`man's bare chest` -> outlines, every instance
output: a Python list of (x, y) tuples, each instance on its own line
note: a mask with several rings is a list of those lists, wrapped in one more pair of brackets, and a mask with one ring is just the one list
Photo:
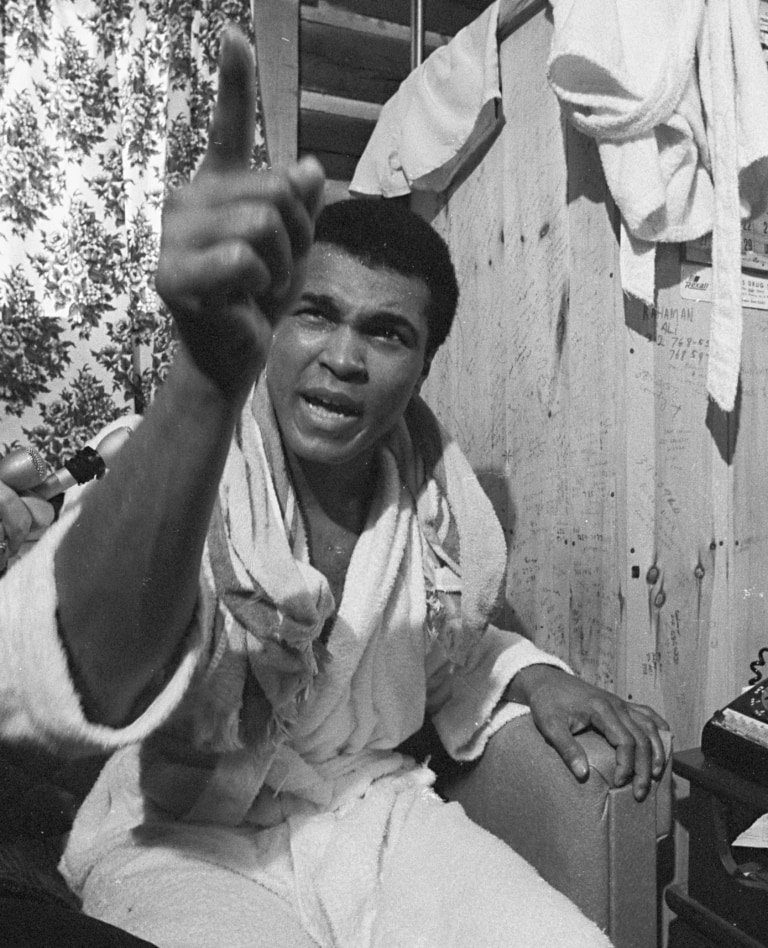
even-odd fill
[(309, 549), (311, 562), (315, 568), (322, 572), (328, 581), (338, 609), (340, 603), (349, 566), (358, 537), (356, 532), (334, 523), (330, 519), (322, 517), (310, 518), (309, 529)]

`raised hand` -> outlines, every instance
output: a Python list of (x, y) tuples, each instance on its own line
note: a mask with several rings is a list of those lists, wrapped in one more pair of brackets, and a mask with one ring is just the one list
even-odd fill
[(223, 33), (219, 61), (219, 88), (205, 157), (191, 184), (170, 194), (164, 209), (160, 259), (156, 279), (157, 289), (173, 314), (181, 338), (195, 365), (226, 394), (242, 394), (249, 389), (265, 362), (274, 322), (298, 292), (303, 276), (303, 259), (311, 243), (315, 218), (321, 207), (324, 181), (323, 171), (315, 159), (305, 159), (284, 172), (258, 172), (251, 169), (256, 92), (254, 63), (249, 43), (239, 31), (231, 27)]

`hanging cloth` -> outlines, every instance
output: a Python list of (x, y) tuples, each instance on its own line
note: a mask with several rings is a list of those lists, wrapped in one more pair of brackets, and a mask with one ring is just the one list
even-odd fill
[(739, 371), (742, 329), (740, 219), (759, 215), (768, 207), (768, 72), (760, 49), (756, 0), (649, 0), (641, 5), (629, 0), (553, 0), (554, 31), (548, 77), (572, 125), (597, 141), (607, 183), (622, 216), (621, 267), (623, 290), (653, 306), (655, 291), (655, 243), (682, 242), (713, 232), (713, 299), (707, 384), (710, 395), (727, 412), (734, 407)]
[(383, 107), (371, 137), (358, 163), (350, 187), (352, 193), (363, 195), (401, 196), (413, 190), (441, 191), (446, 189), (457, 173), (498, 128), (500, 120), (500, 72), (496, 36), (499, 8), (498, 0), (478, 18), (462, 30), (447, 44), (437, 49), (403, 81), (397, 92)]

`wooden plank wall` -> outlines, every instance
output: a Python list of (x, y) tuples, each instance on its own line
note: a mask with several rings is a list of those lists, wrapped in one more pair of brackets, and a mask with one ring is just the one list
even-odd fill
[(454, 337), (440, 355), (424, 390), (427, 398), (458, 437), (491, 493), (510, 540), (508, 602), (538, 644), (567, 658), (586, 677), (607, 687), (617, 687), (619, 666), (622, 556), (618, 531), (622, 479), (614, 461), (621, 454), (621, 371), (616, 328), (620, 323), (612, 223), (593, 145), (567, 128), (543, 74), (552, 35), (545, 15), (536, 15), (504, 42), (502, 51), (505, 128), (479, 166), (448, 198), (432, 220), (451, 245), (460, 275), (462, 302)]
[(502, 44), (505, 127), (480, 163), (444, 197), (418, 195), (413, 202), (449, 240), (459, 271), (463, 297), (454, 335), (436, 360), (424, 394), (467, 452), (495, 504), (510, 542), (508, 607), (540, 645), (566, 658), (584, 678), (658, 708), (672, 723), (677, 747), (697, 745), (703, 722), (744, 685), (767, 630), (768, 515), (763, 464), (768, 426), (768, 318), (747, 311), (740, 410), (728, 419), (709, 407), (705, 389), (709, 304), (681, 299), (679, 247), (663, 247), (658, 255), (658, 302), (655, 310), (622, 298), (618, 269), (615, 211), (605, 187), (595, 145), (565, 125), (545, 75), (552, 26), (544, 10), (515, 30)]
[(297, 135), (299, 96), (299, 0), (270, 0), (268, 5), (262, 0), (253, 0), (253, 11), (259, 79), (259, 88), (265, 120), (266, 144), (270, 162), (274, 167), (284, 167), (297, 158)]

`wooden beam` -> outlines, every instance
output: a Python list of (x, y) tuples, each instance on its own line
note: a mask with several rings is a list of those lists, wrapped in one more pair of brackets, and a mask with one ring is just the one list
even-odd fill
[(324, 196), (326, 205), (341, 200), (348, 199), (350, 195), (348, 187), (348, 180), (336, 180), (327, 176)]
[(375, 123), (379, 116), (381, 109), (380, 104), (341, 97), (332, 96), (306, 90), (302, 90), (300, 96), (300, 110), (349, 117)]
[(499, 19), (497, 31), (497, 40), (501, 43), (526, 22), (547, 6), (546, 0), (502, 0), (499, 12)]
[[(360, 31), (310, 19), (302, 19), (300, 26), (301, 64), (301, 88), (337, 96), (383, 103), (395, 94), (400, 84), (410, 71), (410, 34), (401, 36), (389, 30)], [(427, 54), (434, 48), (427, 46)]]
[(357, 160), (362, 153), (369, 139), (375, 125), (375, 121), (357, 116), (324, 112), (301, 108), (299, 115), (299, 147), (302, 152), (316, 153), (321, 151), (352, 156)]
[[(375, 36), (387, 36), (410, 44), (410, 28), (408, 24), (399, 24), (378, 16), (362, 15), (358, 12), (351, 12), (325, 0), (320, 0), (315, 7), (301, 6), (301, 22), (314, 23)], [(425, 34), (425, 46), (434, 49), (450, 41), (451, 35), (427, 30)]]
[(314, 154), (322, 164), (328, 178), (349, 182), (353, 176), (358, 161), (371, 135), (381, 108), (374, 103), (363, 102), (302, 91), (300, 98), (299, 123), (299, 155)]
[[(449, 36), (455, 35), (458, 31), (471, 22), (490, 4), (491, 0), (429, 0), (425, 5), (425, 29)], [(334, 0), (326, 4), (321, 0), (306, 0), (302, 4), (302, 16), (309, 10), (331, 5), (338, 10), (353, 14), (379, 19), (385, 14), (387, 21), (408, 27), (410, 23), (411, 5), (410, 0), (364, 0)]]
[(297, 153), (299, 69), (299, 0), (253, 0), (253, 11), (258, 63), (260, 90), (264, 114), (266, 143), (270, 162), (273, 166), (284, 166), (295, 161)]
[(323, 168), (327, 179), (331, 181), (348, 184), (352, 179), (358, 160), (355, 156), (317, 150), (305, 152), (300, 148), (299, 153), (300, 158), (310, 153), (319, 161)]

